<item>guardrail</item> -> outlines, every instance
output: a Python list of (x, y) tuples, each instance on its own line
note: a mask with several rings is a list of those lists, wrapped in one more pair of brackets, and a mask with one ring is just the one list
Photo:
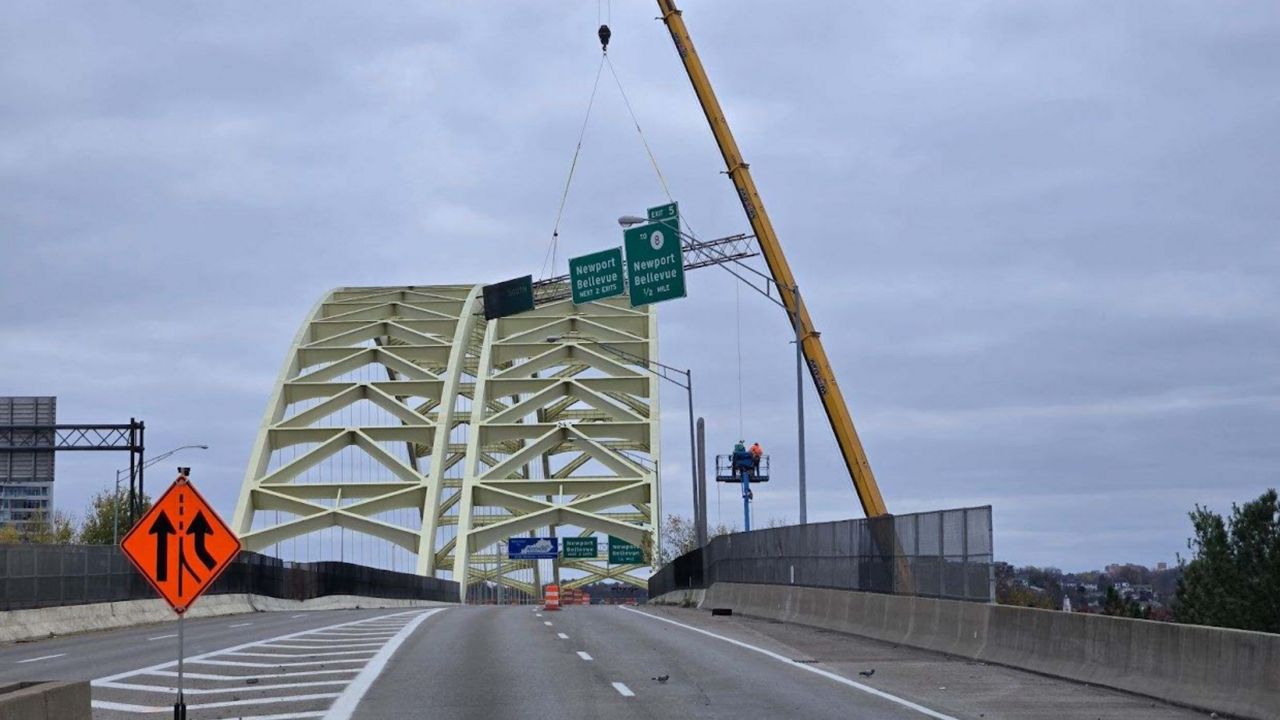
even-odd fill
[(682, 555), (659, 570), (649, 580), (650, 599), (672, 591), (705, 588), (716, 582), (728, 582), (817, 587), (984, 602), (994, 601), (994, 577), (991, 506), (978, 507), (762, 529), (716, 537), (704, 547)]
[[(28, 609), (154, 598), (156, 594), (115, 545), (40, 545), (0, 545), (0, 610)], [(210, 588), (208, 594), (244, 593), (291, 600), (305, 600), (332, 595), (352, 595), (390, 599), (456, 601), (458, 594), (457, 582), (339, 562), (293, 563), (247, 551), (240, 554)]]

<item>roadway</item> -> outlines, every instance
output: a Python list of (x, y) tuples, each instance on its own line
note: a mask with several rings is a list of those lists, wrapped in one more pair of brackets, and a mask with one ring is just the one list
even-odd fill
[[(511, 718), (548, 717), (669, 718), (818, 718), (935, 719), (1188, 720), (1204, 715), (1144, 698), (825, 631), (738, 617), (713, 617), (702, 611), (673, 608), (570, 607), (555, 613), (526, 607), (479, 607), (267, 613), (188, 621), (187, 625), (189, 718), (380, 720), (395, 717)], [(169, 623), (0, 646), (0, 682), (39, 679), (94, 679), (95, 720), (171, 717), (176, 625)]]

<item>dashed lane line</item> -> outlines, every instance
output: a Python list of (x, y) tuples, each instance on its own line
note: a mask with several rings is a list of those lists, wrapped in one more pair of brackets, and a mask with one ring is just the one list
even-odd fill
[(245, 622), (241, 623), (231, 624), (227, 627), (232, 628), (236, 628), (245, 627), (249, 626), (253, 624), (252, 622)]
[(148, 638), (148, 641), (154, 641), (178, 637), (178, 633), (169, 634)]
[(624, 697), (634, 697), (635, 693), (626, 685), (620, 682), (611, 682), (612, 685), (617, 692)]
[(849, 679), (835, 673), (800, 662), (763, 648), (700, 628), (673, 620), (623, 606), (622, 609), (650, 619), (670, 624), (747, 649), (799, 669), (819, 675), (833, 681), (921, 713), (936, 720), (959, 720), (954, 717), (931, 709), (897, 696)]
[(560, 639), (564, 640), (568, 640), (569, 638), (568, 634), (562, 633), (557, 633), (557, 637)]
[(584, 661), (591, 661), (593, 660), (592, 656), (587, 653), (583, 651), (577, 651), (577, 655)]
[(65, 656), (68, 653), (58, 653), (60, 654), (55, 654), (37, 657), (24, 660), (16, 661), (16, 664), (23, 664), (52, 659)]

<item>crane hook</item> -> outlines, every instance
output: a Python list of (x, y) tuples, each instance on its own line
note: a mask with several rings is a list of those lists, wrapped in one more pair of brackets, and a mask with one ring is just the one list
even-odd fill
[(611, 31), (608, 25), (602, 24), (598, 31), (598, 36), (602, 45), (602, 52), (607, 53), (607, 46), (611, 37)]

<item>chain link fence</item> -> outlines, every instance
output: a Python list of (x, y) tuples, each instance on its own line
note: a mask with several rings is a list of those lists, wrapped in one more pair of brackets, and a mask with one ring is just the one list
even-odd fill
[[(39, 545), (0, 545), (0, 611), (156, 598), (155, 592), (116, 546)], [(246, 593), (299, 601), (330, 595), (352, 595), (383, 598), (455, 601), (459, 598), (457, 582), (339, 562), (294, 563), (243, 551), (206, 592), (213, 594)]]
[(985, 602), (994, 601), (994, 574), (991, 506), (977, 507), (764, 529), (716, 537), (705, 547), (680, 556), (653, 575), (648, 582), (650, 598), (675, 590), (707, 587), (716, 582), (785, 584)]

